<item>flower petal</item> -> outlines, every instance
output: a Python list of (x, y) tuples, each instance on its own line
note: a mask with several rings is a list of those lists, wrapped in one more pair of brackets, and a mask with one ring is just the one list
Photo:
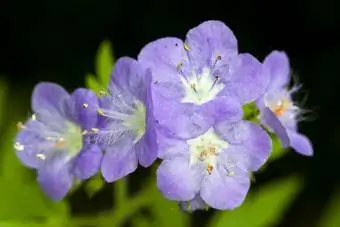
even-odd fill
[(232, 66), (231, 71), (231, 77), (229, 81), (226, 81), (226, 87), (221, 91), (221, 95), (223, 95), (237, 98), (242, 104), (254, 101), (264, 94), (266, 90), (269, 83), (269, 78), (268, 74), (262, 73), (261, 63), (255, 58), (249, 54), (240, 54), (237, 59)]
[(241, 121), (237, 123), (228, 124), (227, 122), (223, 122), (215, 126), (216, 131), (222, 139), (226, 140), (227, 142), (231, 144), (229, 148), (227, 148), (228, 152), (235, 151), (241, 155), (242, 154), (246, 160), (245, 161), (249, 160), (247, 169), (249, 171), (256, 171), (265, 163), (269, 156), (272, 149), (272, 143), (267, 133), (260, 127), (254, 123), (246, 121)]
[(198, 166), (190, 167), (188, 160), (181, 158), (178, 158), (170, 160), (164, 160), (158, 168), (157, 173), (157, 185), (159, 189), (167, 199), (174, 200), (184, 200), (184, 201), (193, 199), (199, 190), (202, 181), (203, 175), (203, 171), (201, 172)]
[(190, 212), (192, 212), (196, 210), (201, 210), (207, 208), (208, 206), (204, 201), (198, 193), (192, 200), (188, 201), (181, 201), (179, 202), (179, 206), (182, 210)]
[(178, 67), (181, 63), (188, 61), (186, 53), (183, 47), (183, 43), (180, 39), (174, 38), (162, 38), (155, 41), (151, 42), (144, 47), (139, 54), (138, 60), (145, 69), (151, 69), (153, 79), (154, 83), (153, 90), (165, 97), (179, 100), (184, 96), (184, 90), (180, 78)]
[(232, 176), (227, 176), (227, 174), (224, 170), (220, 169), (215, 171), (212, 171), (211, 175), (207, 176), (204, 181), (200, 194), (202, 198), (207, 204), (216, 209), (225, 210), (230, 210), (235, 208), (241, 205), (245, 198), (250, 186), (250, 180), (247, 172), (238, 171)]
[(138, 165), (138, 161), (136, 153), (133, 147), (133, 143), (131, 138), (124, 138), (118, 142), (114, 145), (106, 148), (106, 152), (102, 160), (101, 169), (103, 176), (107, 182), (113, 182), (126, 176), (131, 173), (135, 171)]
[(109, 89), (114, 89), (119, 86), (122, 90), (127, 91), (132, 94), (137, 98), (142, 100), (142, 97), (144, 97), (145, 93), (144, 76), (146, 75), (146, 71), (144, 71), (135, 59), (128, 57), (121, 57), (115, 64), (114, 70), (111, 75)]
[(63, 118), (65, 115), (64, 111), (65, 103), (68, 99), (69, 95), (65, 89), (58, 85), (54, 83), (46, 82), (41, 82), (36, 85), (33, 91), (32, 96), (32, 104), (31, 102), (33, 112), (37, 114), (39, 118), (59, 117)]
[(100, 148), (96, 145), (89, 145), (85, 148), (83, 148), (79, 155), (76, 159), (74, 165), (73, 173), (77, 178), (82, 179), (87, 179), (93, 176), (99, 172), (102, 156), (103, 156)]
[(75, 121), (82, 126), (83, 129), (90, 129), (96, 127), (98, 115), (97, 113), (98, 105), (98, 99), (95, 93), (88, 89), (82, 88), (77, 88), (71, 95), (71, 96), (69, 104), (69, 114), (72, 115)]
[(38, 173), (38, 181), (41, 185), (43, 191), (50, 197), (54, 200), (59, 200), (63, 199), (71, 188), (73, 183), (73, 180), (68, 164), (62, 156), (63, 155), (57, 155), (59, 156), (54, 156), (49, 159), (39, 168)]
[(267, 108), (262, 109), (261, 114), (262, 115), (261, 118), (263, 123), (271, 128), (279, 138), (282, 144), (282, 147), (285, 148), (289, 146), (290, 144), (290, 140), (288, 136), (287, 132), (285, 128), (281, 123), (280, 121), (270, 109), (266, 107)]
[(273, 89), (277, 89), (281, 88), (285, 86), (289, 83), (290, 71), (289, 61), (288, 57), (285, 52), (279, 51), (273, 51), (266, 57), (263, 63), (263, 67), (265, 68), (265, 72), (269, 74), (270, 80), (271, 80), (269, 89), (271, 90)]
[(158, 157), (162, 159), (172, 159), (180, 157), (184, 158), (189, 159), (189, 154), (188, 150), (189, 150), (188, 144), (184, 140), (173, 138), (171, 135), (161, 132), (160, 127), (157, 134), (158, 142)]
[(167, 100), (158, 96), (157, 99), (154, 96), (154, 109), (155, 116), (160, 125), (165, 127), (171, 131), (174, 137), (184, 139), (188, 139), (193, 138), (205, 132), (213, 123), (211, 118), (206, 118), (202, 108), (194, 104), (188, 103), (180, 103), (174, 100)]
[[(196, 27), (188, 31), (186, 41), (189, 47), (188, 54), (191, 62), (197, 64), (202, 67), (210, 67), (219, 70), (224, 67), (228, 65), (232, 59), (236, 57), (238, 52), (237, 47), (237, 41), (233, 33), (223, 22), (219, 21), (210, 20), (202, 23)], [(220, 72), (226, 72), (224, 69)]]
[(306, 136), (294, 131), (290, 130), (288, 130), (288, 135), (290, 139), (291, 143), (291, 147), (294, 148), (295, 151), (303, 155), (310, 156), (314, 155), (313, 154), (313, 147), (311, 142)]
[(233, 99), (229, 97), (217, 97), (217, 98), (205, 104), (201, 107), (204, 113), (206, 118), (211, 118), (213, 122), (214, 121), (216, 122), (228, 120), (226, 121), (230, 122), (235, 122), (241, 120), (243, 116), (243, 111), (241, 106), (240, 103)]

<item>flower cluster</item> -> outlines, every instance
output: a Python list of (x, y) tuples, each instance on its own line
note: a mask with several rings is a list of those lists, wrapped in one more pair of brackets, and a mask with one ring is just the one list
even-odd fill
[[(232, 31), (221, 21), (207, 21), (188, 31), (185, 41), (170, 37), (158, 39), (144, 46), (136, 59), (122, 57), (115, 64), (107, 89), (98, 96), (88, 89), (80, 88), (69, 94), (57, 84), (45, 82), (35, 86), (32, 96), (32, 109), (34, 113), (27, 123), (18, 123), (19, 131), (13, 144), (23, 165), (36, 169), (38, 176), (38, 181), (47, 195), (56, 200), (64, 198), (76, 180), (85, 180), (100, 172), (107, 182), (113, 182), (126, 176), (135, 171), (139, 164), (144, 167), (149, 167), (158, 158), (162, 160), (157, 172), (157, 187), (167, 199), (178, 201), (181, 208), (190, 211), (210, 207), (221, 210), (234, 209), (244, 201), (250, 186), (250, 175), (259, 169), (268, 159), (272, 150), (272, 142), (268, 133), (275, 133), (280, 139), (284, 147), (291, 147), (301, 154), (313, 155), (312, 145), (309, 140), (297, 131), (297, 124), (302, 112), (292, 100), (291, 96), (298, 88), (288, 88), (290, 73), (288, 58), (284, 52), (275, 51), (268, 55), (262, 63), (248, 53), (238, 53), (237, 41)], [(260, 112), (254, 121), (245, 120), (242, 106), (254, 102)]]

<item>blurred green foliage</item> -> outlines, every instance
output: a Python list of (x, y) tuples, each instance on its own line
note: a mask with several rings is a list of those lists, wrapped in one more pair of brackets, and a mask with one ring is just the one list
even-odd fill
[[(127, 192), (129, 187), (128, 178), (121, 179), (113, 184), (114, 190), (114, 205), (112, 210), (90, 216), (71, 217), (69, 204), (67, 200), (57, 203), (53, 202), (42, 193), (36, 181), (34, 172), (21, 165), (12, 147), (16, 129), (16, 122), (26, 110), (20, 110), (20, 103), (12, 103), (12, 99), (20, 101), (20, 97), (11, 97), (11, 105), (9, 105), (8, 84), (0, 78), (0, 131), (1, 135), (0, 152), (0, 227), (75, 227), (80, 226), (109, 227), (120, 227), (129, 222), (135, 227), (188, 227), (193, 216), (180, 210), (176, 202), (165, 199), (158, 190), (155, 181), (155, 174), (158, 163), (152, 165), (152, 175), (143, 180), (143, 187), (135, 196), (129, 196)], [(294, 176), (260, 186), (255, 190), (250, 191), (243, 205), (232, 211), (215, 211), (209, 222), (209, 227), (243, 227), (267, 227), (279, 222), (282, 216), (302, 186), (302, 182), (299, 177)], [(99, 47), (95, 62), (95, 74), (87, 74), (85, 80), (86, 86), (98, 93), (107, 87), (114, 62), (111, 44), (105, 40)], [(85, 183), (84, 188), (90, 198), (99, 193), (105, 184), (101, 176), (98, 175)], [(338, 215), (340, 200), (336, 199), (336, 203), (330, 208), (326, 223), (323, 227), (336, 227), (340, 220)], [(273, 152), (270, 160), (275, 160), (283, 156), (288, 151), (282, 149), (280, 143), (276, 137), (272, 135), (273, 143)], [(244, 107), (246, 119), (256, 121), (255, 106), (251, 104)], [(143, 215), (140, 209), (147, 209), (151, 215)], [(78, 181), (73, 191), (77, 190), (82, 183)]]

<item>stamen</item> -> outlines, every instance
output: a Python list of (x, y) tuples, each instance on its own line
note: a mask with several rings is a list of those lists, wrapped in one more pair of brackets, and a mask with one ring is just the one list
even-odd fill
[(219, 79), (219, 76), (215, 76), (215, 78), (211, 87), (209, 91), (211, 91), (214, 87)]
[(190, 48), (188, 44), (186, 43), (184, 43), (184, 47), (185, 51), (190, 51)]
[(17, 151), (23, 151), (24, 149), (24, 145), (20, 144), (19, 142), (15, 142), (14, 147)]
[(97, 112), (100, 116), (102, 116), (118, 120), (126, 121), (127, 120), (130, 118), (130, 115), (122, 113), (115, 111), (110, 110), (108, 111), (105, 110), (105, 111), (102, 109), (98, 109)]
[(87, 135), (88, 133), (87, 129), (86, 131), (85, 129), (82, 133), (82, 135)]
[(38, 158), (42, 160), (45, 160), (46, 158), (46, 156), (44, 154), (40, 153), (39, 153), (35, 156)]
[(100, 90), (99, 95), (100, 97), (101, 95), (101, 97), (106, 95), (106, 92), (104, 90)]
[(207, 169), (207, 170), (209, 174), (210, 176), (213, 170), (213, 166), (210, 164), (208, 164)]
[(83, 108), (88, 108), (89, 104), (88, 103), (84, 103), (83, 106)]
[(177, 71), (183, 76), (184, 76), (183, 69), (182, 71), (183, 63), (179, 63), (176, 68), (177, 68)]
[(214, 69), (218, 61), (220, 61), (222, 59), (220, 55), (217, 55), (217, 56), (213, 64), (212, 69)]

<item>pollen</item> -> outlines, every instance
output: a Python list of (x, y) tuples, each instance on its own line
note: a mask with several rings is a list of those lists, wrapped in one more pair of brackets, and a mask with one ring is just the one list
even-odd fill
[(276, 116), (281, 116), (285, 113), (289, 106), (289, 101), (287, 100), (282, 100), (284, 101), (279, 101), (277, 105), (273, 108), (272, 109), (272, 110)]
[(88, 103), (84, 103), (83, 106), (83, 108), (88, 108), (89, 104)]
[(210, 176), (213, 170), (213, 166), (210, 164), (208, 164), (207, 168), (207, 172), (208, 172)]
[(105, 115), (103, 110), (102, 109), (98, 109), (97, 112), (100, 116), (104, 116)]
[(17, 151), (23, 151), (24, 149), (24, 145), (20, 144), (19, 142), (15, 142), (14, 147)]
[(42, 160), (45, 160), (46, 158), (46, 156), (44, 154), (40, 153), (39, 153), (35, 156), (38, 158)]
[(188, 44), (186, 43), (184, 43), (184, 47), (185, 51), (190, 51), (190, 48)]
[(99, 131), (99, 129), (97, 128), (93, 128), (90, 130), (94, 133), (98, 133)]

